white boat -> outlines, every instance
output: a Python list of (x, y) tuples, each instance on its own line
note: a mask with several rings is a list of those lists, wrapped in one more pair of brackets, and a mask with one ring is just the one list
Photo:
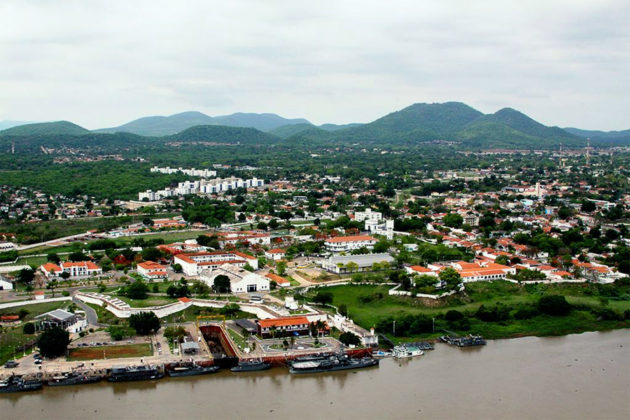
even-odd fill
[(392, 352), (393, 357), (398, 358), (407, 358), (424, 355), (424, 352), (420, 348), (413, 346), (395, 346)]

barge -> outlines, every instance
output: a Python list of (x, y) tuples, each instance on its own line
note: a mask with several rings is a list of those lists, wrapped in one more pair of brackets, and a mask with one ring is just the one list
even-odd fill
[(359, 359), (352, 359), (345, 355), (340, 356), (332, 356), (320, 360), (298, 361), (291, 363), (289, 370), (289, 372), (293, 374), (316, 373), (330, 372), (370, 367), (379, 365), (379, 360), (370, 357), (366, 357)]
[(116, 382), (135, 381), (157, 379), (161, 379), (164, 375), (160, 367), (152, 365), (138, 365), (140, 366), (113, 367), (110, 372), (110, 376), (106, 379), (110, 382)]
[(167, 374), (171, 377), (175, 377), (194, 376), (214, 373), (218, 372), (220, 368), (217, 366), (201, 366), (193, 362), (189, 363), (181, 363), (166, 367)]
[(0, 382), (0, 393), (20, 392), (38, 390), (42, 388), (43, 382), (39, 380), (27, 380), (23, 379), (20, 375), (13, 375), (8, 378)]

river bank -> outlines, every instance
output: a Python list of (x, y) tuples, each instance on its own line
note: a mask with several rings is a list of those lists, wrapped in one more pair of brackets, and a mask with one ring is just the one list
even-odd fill
[(291, 376), (283, 369), (252, 373), (236, 374), (226, 371), (205, 377), (180, 378), (131, 383), (105, 383), (47, 389), (43, 392), (4, 395), (0, 402), (0, 410), (12, 419), (30, 419), (45, 413), (50, 419), (117, 418), (159, 419), (164, 418), (286, 418), (298, 416), (305, 419), (334, 418), (392, 418), (396, 419), (423, 418), (468, 419), (472, 418), (557, 419), (627, 418), (630, 414), (630, 405), (627, 398), (630, 392), (630, 332), (616, 331), (543, 338), (531, 337), (507, 340), (492, 340), (484, 347), (461, 349), (437, 343), (436, 350), (414, 359), (399, 362), (392, 359), (383, 360), (379, 368), (319, 375)]

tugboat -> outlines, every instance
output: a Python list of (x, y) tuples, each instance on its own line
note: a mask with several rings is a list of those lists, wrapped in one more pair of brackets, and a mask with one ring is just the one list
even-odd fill
[(415, 346), (407, 345), (402, 345), (394, 347), (392, 353), (394, 358), (409, 358), (424, 355), (424, 352), (419, 348)]
[(215, 373), (221, 369), (217, 366), (203, 366), (197, 365), (194, 361), (189, 363), (181, 363), (170, 366), (165, 369), (168, 375), (172, 377), (192, 376)]
[(379, 360), (370, 357), (366, 357), (359, 359), (352, 359), (345, 355), (339, 356), (332, 356), (326, 359), (321, 360), (305, 361), (296, 362), (292, 363), (289, 370), (292, 374), (315, 373), (330, 372), (344, 370), (357, 369), (379, 365)]
[(112, 367), (110, 375), (107, 379), (108, 381), (113, 382), (135, 381), (142, 380), (159, 379), (163, 377), (164, 375), (158, 366), (150, 365), (149, 366), (141, 365), (140, 366), (116, 367)]
[(257, 360), (244, 360), (239, 362), (237, 366), (231, 368), (231, 372), (238, 372), (259, 371), (266, 370), (271, 368), (271, 365), (269, 363), (265, 363), (261, 358)]
[(25, 380), (19, 375), (13, 375), (8, 378), (0, 382), (0, 393), (21, 392), (28, 391), (37, 390), (42, 388), (43, 382), (38, 380)]
[(57, 386), (74, 385), (92, 383), (98, 382), (103, 378), (100, 376), (90, 376), (76, 372), (69, 372), (58, 376), (53, 377), (51, 380), (47, 381), (47, 386)]

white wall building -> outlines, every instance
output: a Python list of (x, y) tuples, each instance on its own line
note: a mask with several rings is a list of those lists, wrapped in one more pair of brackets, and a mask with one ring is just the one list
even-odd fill
[(382, 213), (373, 211), (372, 210), (371, 208), (367, 208), (365, 211), (361, 212), (355, 212), (354, 215), (354, 220), (358, 222), (362, 222), (367, 220), (375, 222), (380, 222), (382, 219)]
[(203, 270), (212, 269), (216, 269), (225, 264), (231, 264), (239, 267), (243, 267), (248, 264), (256, 271), (258, 268), (258, 261), (255, 257), (236, 251), (219, 251), (215, 252), (182, 253), (174, 256), (174, 264), (180, 264), (185, 274), (191, 276), (199, 275)]
[(202, 271), (199, 279), (211, 287), (214, 285), (214, 279), (220, 275), (226, 275), (230, 280), (231, 293), (250, 293), (270, 290), (270, 283), (269, 279), (241, 268), (232, 264), (225, 264), (215, 269)]
[(372, 250), (377, 241), (375, 238), (365, 235), (356, 235), (354, 236), (348, 236), (328, 238), (325, 242), (325, 246), (328, 251), (335, 252), (346, 252), (365, 247), (369, 250)]

